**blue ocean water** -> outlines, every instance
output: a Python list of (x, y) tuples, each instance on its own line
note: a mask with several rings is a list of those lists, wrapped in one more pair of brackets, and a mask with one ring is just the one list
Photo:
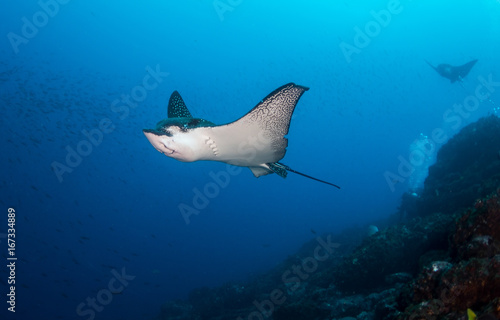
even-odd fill
[[(185, 298), (191, 289), (241, 280), (272, 268), (317, 234), (334, 233), (353, 226), (362, 226), (395, 213), (403, 193), (420, 187), (439, 147), (465, 125), (499, 110), (500, 2), (492, 0), (470, 1), (288, 1), (203, 0), (134, 2), (122, 1), (29, 0), (6, 5), (1, 14), (0, 70), (2, 167), (0, 229), (1, 319), (149, 319), (157, 315), (163, 301)], [(177, 89), (193, 115), (221, 125), (238, 119), (275, 89), (291, 81), (311, 88), (301, 98), (292, 117), (287, 153), (282, 162), (299, 171), (341, 185), (341, 190), (290, 173), (285, 180), (274, 174), (256, 179), (247, 168), (240, 169), (223, 184), (213, 178), (235, 170), (220, 162), (182, 163), (159, 154), (141, 132), (167, 117), (168, 97)], [(452, 83), (439, 75), (425, 63), (461, 65), (473, 59), (479, 60), (462, 82)], [(182, 208), (192, 208), (187, 219)]]

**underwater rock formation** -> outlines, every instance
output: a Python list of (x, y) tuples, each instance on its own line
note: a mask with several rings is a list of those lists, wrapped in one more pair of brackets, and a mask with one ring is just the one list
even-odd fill
[(415, 319), (456, 319), (464, 314), (466, 308), (479, 309), (483, 308), (485, 313), (491, 313), (500, 316), (500, 188), (495, 193), (483, 199), (478, 200), (475, 206), (467, 210), (456, 222), (455, 230), (450, 237), (450, 250), (451, 262), (434, 261), (425, 267), (414, 281), (407, 284), (399, 299), (400, 306), (404, 306), (404, 311), (398, 319), (406, 319), (411, 316)]
[(383, 287), (387, 284), (385, 278), (391, 274), (403, 272), (414, 274), (418, 271), (420, 256), (429, 251), (446, 249), (450, 227), (453, 217), (437, 213), (426, 217), (413, 219), (410, 223), (395, 225), (364, 240), (363, 244), (341, 262), (338, 268), (333, 270), (336, 280), (335, 284), (345, 292), (364, 292), (372, 290), (378, 287)]
[(424, 189), (417, 202), (418, 215), (422, 216), (438, 212), (449, 214), (462, 210), (472, 204), (476, 199), (484, 197), (494, 191), (500, 183), (500, 118), (492, 115), (481, 119), (463, 128), (458, 134), (453, 137), (438, 151), (436, 163), (429, 168), (429, 173), (424, 183)]

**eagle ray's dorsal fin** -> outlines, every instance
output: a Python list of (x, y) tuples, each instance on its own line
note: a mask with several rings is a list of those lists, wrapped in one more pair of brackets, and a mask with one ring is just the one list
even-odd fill
[(174, 91), (171, 95), (168, 105), (168, 118), (193, 118), (193, 117), (187, 108), (182, 98), (178, 92), (179, 91)]

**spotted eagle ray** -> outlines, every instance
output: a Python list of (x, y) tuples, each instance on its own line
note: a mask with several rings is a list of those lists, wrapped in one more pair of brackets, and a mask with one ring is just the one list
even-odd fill
[(175, 90), (171, 95), (168, 106), (168, 118), (158, 122), (155, 129), (143, 129), (144, 134), (155, 149), (167, 156), (183, 162), (192, 162), (202, 160), (218, 161), (241, 167), (248, 167), (256, 177), (274, 173), (284, 178), (287, 176), (287, 172), (292, 172), (320, 182), (325, 183), (340, 189), (338, 185), (315, 178), (292, 169), (279, 161), (285, 156), (288, 139), (283, 137), (288, 133), (292, 114), (299, 99), (309, 88), (290, 83), (273, 91), (244, 116), (233, 122), (222, 125), (216, 125), (209, 121), (192, 116), (179, 93)]
[(447, 64), (440, 64), (436, 67), (435, 67), (427, 61), (425, 62), (435, 70), (443, 77), (449, 79), (453, 83), (457, 81), (462, 81), (467, 75), (478, 60), (476, 59), (460, 66), (454, 66)]

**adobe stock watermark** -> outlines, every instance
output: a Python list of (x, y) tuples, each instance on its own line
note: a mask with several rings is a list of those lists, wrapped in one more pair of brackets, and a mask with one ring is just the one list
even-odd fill
[(385, 171), (383, 175), (391, 191), (394, 192), (396, 184), (405, 182), (416, 170), (424, 164), (427, 157), (432, 157), (436, 151), (438, 146), (446, 142), (450, 136), (458, 131), (461, 127), (465, 119), (469, 118), (471, 114), (478, 110), (482, 103), (489, 100), (490, 96), (495, 92), (495, 88), (500, 86), (500, 82), (494, 82), (490, 73), (486, 79), (482, 76), (477, 77), (479, 83), (476, 87), (473, 94), (466, 96), (461, 104), (454, 104), (452, 108), (447, 109), (443, 114), (443, 121), (452, 128), (452, 132), (446, 132), (444, 128), (439, 127), (435, 128), (430, 135), (429, 143), (421, 144), (422, 146), (411, 151), (407, 158), (400, 155), (398, 157), (399, 165), (396, 173), (389, 171)]
[(113, 300), (113, 296), (122, 293), (129, 284), (129, 280), (130, 281), (134, 280), (136, 276), (126, 274), (125, 267), (123, 267), (120, 273), (114, 269), (110, 271), (113, 276), (109, 281), (107, 287), (102, 289), (98, 291), (95, 297), (87, 297), (85, 301), (80, 303), (76, 308), (76, 314), (81, 317), (87, 317), (86, 320), (93, 320), (96, 316), (96, 312), (102, 312), (105, 306), (109, 305)]
[[(56, 161), (51, 162), (51, 167), (59, 182), (63, 183), (63, 175), (66, 173), (71, 173), (83, 162), (83, 158), (87, 157), (93, 152), (94, 148), (98, 147), (103, 141), (105, 134), (109, 134), (113, 132), (116, 127), (111, 118), (102, 118), (98, 123), (97, 127), (88, 130), (84, 129), (80, 132), (85, 136), (75, 146), (67, 145), (65, 148), (67, 152), (63, 163)], [(130, 114), (130, 109), (134, 109), (142, 102), (146, 100), (149, 91), (156, 89), (170, 73), (160, 71), (160, 66), (157, 64), (154, 69), (149, 66), (145, 66), (146, 74), (143, 78), (141, 85), (137, 85), (131, 89), (129, 94), (123, 94), (111, 103), (110, 108), (113, 113), (118, 114), (119, 120), (125, 120)]]
[(216, 12), (218, 16), (220, 21), (223, 22), (225, 18), (226, 17), (224, 17), (226, 13), (234, 11), (235, 8), (239, 6), (243, 3), (243, 0), (214, 0), (212, 4), (214, 9)]
[(243, 168), (242, 166), (237, 166), (239, 162), (243, 165), (243, 164), (256, 158), (258, 151), (263, 150), (269, 143), (269, 139), (260, 131), (257, 136), (249, 137), (244, 141), (241, 142), (237, 148), (237, 153), (240, 159), (234, 159), (233, 162), (235, 165), (226, 164), (225, 169), (217, 172), (210, 171), (209, 174), (211, 181), (207, 182), (202, 188), (192, 188), (193, 196), (190, 204), (181, 203), (177, 206), (187, 226), (191, 223), (191, 215), (197, 215), (210, 204), (210, 200), (219, 196), (221, 190), (227, 187), (231, 183), (231, 178), (240, 174)]
[(44, 28), (49, 22), (53, 18), (59, 13), (61, 5), (65, 5), (71, 1), (69, 0), (41, 0), (37, 2), (40, 9), (34, 13), (30, 20), (25, 16), (21, 17), (22, 25), (19, 34), (10, 31), (7, 35), (9, 42), (15, 54), (19, 53), (19, 46), (28, 44), (30, 40), (37, 36), (40, 29)]
[(341, 50), (347, 63), (351, 63), (353, 54), (360, 54), (364, 48), (370, 45), (371, 41), (381, 33), (384, 28), (388, 27), (392, 20), (393, 16), (398, 15), (402, 12), (404, 8), (401, 4), (399, 0), (389, 0), (385, 9), (377, 11), (371, 9), (370, 14), (373, 18), (373, 20), (368, 21), (363, 28), (356, 26), (354, 28), (355, 34), (352, 43), (348, 43), (343, 41), (339, 44)]
[[(340, 244), (331, 241), (331, 235), (327, 235), (326, 240), (318, 236), (315, 240), (319, 243), (315, 248), (312, 255), (302, 260), (300, 265), (294, 265), (282, 273), (281, 279), (286, 289), (285, 291), (278, 288), (276, 288), (269, 293), (269, 298), (261, 301), (254, 300), (253, 304), (257, 310), (250, 312), (246, 318), (248, 320), (262, 320), (270, 318), (277, 307), (283, 304), (290, 295), (295, 293), (302, 285), (302, 281), (306, 280), (317, 270), (320, 263), (326, 261)], [(243, 320), (244, 318), (238, 316), (237, 320)]]

